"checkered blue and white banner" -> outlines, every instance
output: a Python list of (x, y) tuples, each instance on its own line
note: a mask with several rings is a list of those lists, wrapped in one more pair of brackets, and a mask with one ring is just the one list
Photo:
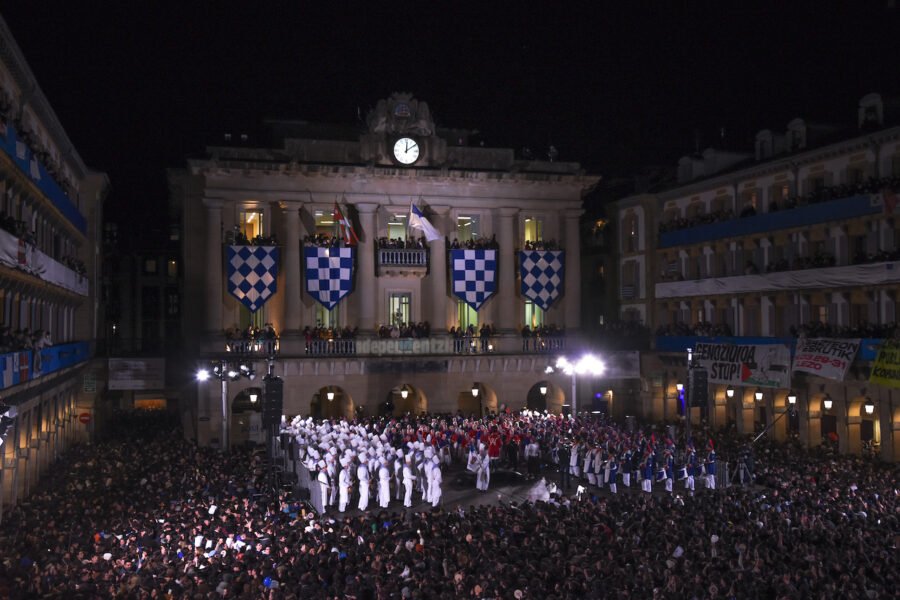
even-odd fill
[(259, 310), (262, 306), (276, 291), (276, 286), (278, 262), (278, 246), (258, 246), (228, 245), (226, 251), (227, 274), (228, 280), (228, 291), (239, 300), (253, 313)]
[(520, 251), (521, 289), (522, 295), (546, 311), (563, 291), (564, 262), (564, 251), (538, 250)]
[(304, 250), (307, 290), (309, 294), (329, 310), (333, 309), (352, 289), (352, 279), (355, 247), (305, 247)]
[(496, 290), (497, 250), (473, 250), (453, 249), (451, 255), (453, 293), (464, 301), (476, 311)]

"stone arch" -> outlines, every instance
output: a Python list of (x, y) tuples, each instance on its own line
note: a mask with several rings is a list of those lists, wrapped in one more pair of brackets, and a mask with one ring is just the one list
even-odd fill
[[(466, 389), (459, 392), (457, 396), (457, 402), (458, 410), (464, 415), (474, 414), (477, 416), (483, 416), (498, 411), (498, 402), (496, 392), (483, 382), (475, 381)], [(477, 396), (472, 394), (473, 388), (478, 390)]]
[[(318, 389), (313, 395), (310, 405), (310, 412), (313, 417), (317, 419), (343, 418), (352, 419), (355, 415), (355, 406), (352, 398), (348, 392), (339, 386), (329, 385)], [(330, 391), (334, 395), (332, 400), (328, 400), (328, 395)]]
[[(265, 443), (265, 434), (262, 424), (262, 389), (257, 387), (248, 387), (238, 392), (231, 401), (231, 415), (229, 427), (229, 443), (233, 446), (239, 446), (249, 443)], [(250, 399), (255, 392), (257, 400)]]
[[(565, 395), (562, 389), (546, 380), (535, 383), (529, 390), (526, 396), (526, 406), (529, 410), (541, 412), (546, 411), (552, 414), (557, 414), (561, 413)], [(540, 388), (545, 385), (547, 389), (545, 396), (540, 393)]]
[[(421, 389), (408, 383), (405, 383), (392, 389), (389, 393), (388, 399), (393, 406), (391, 413), (394, 416), (403, 416), (407, 414), (418, 415), (427, 411), (427, 398)], [(404, 390), (406, 393), (406, 398), (402, 398)]]
[(848, 444), (847, 451), (854, 454), (862, 454), (863, 442), (872, 441), (880, 444), (880, 435), (878, 402), (874, 402), (875, 408), (871, 415), (865, 412), (864, 406), (869, 397), (861, 395), (849, 400), (847, 408), (847, 432)]
[(891, 431), (892, 451), (893, 453), (891, 459), (896, 463), (900, 462), (900, 406), (897, 406), (894, 410), (891, 422)]

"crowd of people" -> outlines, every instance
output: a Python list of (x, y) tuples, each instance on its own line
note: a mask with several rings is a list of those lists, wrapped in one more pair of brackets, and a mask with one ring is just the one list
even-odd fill
[(450, 250), (459, 249), (476, 250), (499, 249), (499, 245), (494, 234), (490, 239), (483, 238), (473, 239), (469, 239), (461, 242), (456, 238), (454, 238), (450, 245)]
[(705, 321), (700, 321), (694, 324), (679, 322), (672, 323), (658, 327), (656, 332), (656, 336), (693, 336), (716, 337), (731, 337), (733, 334), (730, 326), (726, 323), (713, 323)]
[(0, 328), (0, 354), (12, 352), (32, 350), (53, 346), (49, 331), (40, 329), (33, 332), (28, 328), (12, 330), (9, 326), (4, 326)]
[(395, 239), (386, 237), (381, 237), (376, 240), (376, 247), (380, 249), (422, 249), (427, 248), (427, 243), (424, 235), (417, 238), (411, 237), (405, 240), (399, 237)]
[(824, 337), (839, 338), (862, 338), (885, 339), (897, 339), (900, 332), (896, 322), (891, 322), (884, 324), (875, 324), (864, 321), (852, 326), (839, 326), (815, 320), (798, 326), (792, 326), (788, 329), (792, 337), (798, 337), (802, 336), (810, 338)]
[(559, 250), (558, 242), (554, 239), (544, 240), (536, 241), (526, 240), (523, 248), (527, 251), (534, 250)]
[(430, 337), (431, 333), (431, 327), (429, 321), (422, 321), (415, 323), (396, 323), (390, 326), (383, 324), (378, 327), (377, 333), (379, 338), (394, 339), (403, 339), (412, 338), (417, 339)]
[(521, 333), (523, 347), (523, 351), (536, 350), (558, 350), (564, 348), (564, 343), (565, 329), (554, 324), (541, 325), (537, 325), (533, 328), (527, 325), (522, 328)]
[(238, 353), (250, 353), (265, 350), (267, 354), (273, 354), (277, 348), (279, 336), (272, 323), (267, 322), (261, 328), (251, 324), (242, 329), (237, 327), (225, 329), (226, 346), (228, 351)]
[[(896, 468), (853, 457), (824, 457), (790, 445), (770, 444), (757, 453), (755, 485), (690, 491), (677, 484), (673, 492), (642, 493), (636, 485), (613, 492), (586, 483), (586, 493), (570, 495), (564, 485), (546, 500), (472, 503), (464, 506), (430, 506), (420, 511), (407, 508), (392, 495), (388, 508), (374, 508), (351, 517), (332, 507), (320, 515), (283, 492), (267, 487), (264, 455), (248, 450), (221, 453), (183, 441), (172, 420), (152, 414), (117, 418), (114, 439), (74, 447), (61, 456), (31, 496), (6, 510), (0, 532), (0, 597), (16, 600), (30, 598), (290, 599), (480, 598), (497, 600), (595, 598), (892, 598), (898, 586), (898, 474)], [(460, 420), (427, 417), (346, 423), (393, 452), (408, 444), (426, 424)], [(594, 433), (621, 431), (609, 424), (540, 417), (544, 430), (576, 444), (589, 443)], [(482, 437), (490, 444), (494, 428), (532, 419), (519, 413), (477, 420), (487, 428)], [(716, 437), (717, 450), (744, 444), (735, 434)], [(345, 423), (327, 423), (340, 434)], [(313, 429), (325, 428), (326, 422), (308, 423)]]
[[(895, 193), (900, 189), (900, 177), (870, 178), (857, 184), (841, 184), (819, 188), (803, 195), (792, 195), (780, 200), (773, 200), (769, 203), (768, 212), (774, 212), (782, 210), (789, 210), (797, 207), (822, 203), (849, 197), (856, 195), (883, 193), (886, 189)], [(717, 222), (728, 221), (735, 218), (735, 213), (729, 209), (720, 209), (706, 213), (700, 213), (687, 217), (677, 216), (660, 223), (658, 229), (659, 233), (672, 232)], [(751, 204), (746, 204), (741, 208), (738, 218), (745, 218), (757, 215), (757, 209)]]
[(320, 233), (312, 235), (308, 235), (303, 238), (303, 243), (304, 247), (345, 247), (346, 245), (345, 239), (341, 236), (337, 235), (330, 235), (327, 233)]

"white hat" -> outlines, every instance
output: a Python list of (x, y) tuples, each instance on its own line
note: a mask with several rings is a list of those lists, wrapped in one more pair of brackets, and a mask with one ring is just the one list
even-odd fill
[(435, 455), (436, 456), (432, 456), (432, 462), (436, 465), (440, 464), (439, 463), (439, 457)]
[(396, 451), (396, 455), (401, 458), (404, 456), (404, 453), (402, 449), (397, 449)]
[(319, 468), (320, 468), (324, 469), (326, 466), (326, 464), (324, 460), (319, 460), (318, 463)]

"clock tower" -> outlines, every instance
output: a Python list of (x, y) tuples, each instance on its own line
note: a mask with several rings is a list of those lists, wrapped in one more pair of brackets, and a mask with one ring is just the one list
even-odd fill
[(441, 165), (446, 155), (446, 142), (435, 134), (435, 127), (427, 103), (414, 99), (411, 93), (393, 93), (388, 99), (382, 99), (368, 114), (366, 119), (368, 130), (360, 139), (363, 158), (368, 162), (383, 165), (391, 164), (401, 167), (432, 167)]

